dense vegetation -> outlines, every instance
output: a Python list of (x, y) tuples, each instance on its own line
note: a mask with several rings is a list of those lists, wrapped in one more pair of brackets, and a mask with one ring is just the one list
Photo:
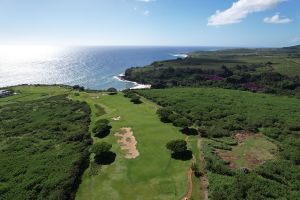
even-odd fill
[(108, 120), (106, 119), (101, 119), (97, 121), (92, 131), (93, 131), (93, 132), (96, 137), (103, 138), (107, 136), (107, 134), (108, 136), (112, 127), (110, 125)]
[[(192, 122), (190, 126), (197, 131), (199, 135), (213, 139), (216, 142), (207, 143), (204, 147), (204, 155), (206, 163), (206, 168), (210, 181), (210, 195), (212, 199), (277, 199), (281, 198), (296, 199), (300, 197), (300, 183), (299, 179), (300, 173), (300, 140), (299, 136), (300, 132), (299, 122), (300, 116), (300, 103), (298, 99), (294, 98), (283, 97), (232, 90), (200, 88), (184, 88), (180, 89), (148, 90), (137, 91), (140, 94), (166, 108), (160, 110), (158, 113), (161, 119), (166, 122), (175, 122), (169, 116), (176, 113), (179, 118), (185, 117)], [(220, 159), (215, 153), (215, 149), (231, 149), (230, 145), (236, 145), (236, 143), (227, 138), (237, 132), (262, 132), (278, 145), (279, 149), (279, 154), (277, 160), (269, 161), (252, 171), (246, 170), (234, 170), (228, 167), (226, 162)]]
[(69, 100), (64, 96), (55, 96), (50, 98), (46, 97), (38, 100), (32, 100), (0, 106), (0, 199), (73, 199), (76, 188), (78, 186), (80, 177), (86, 167), (89, 155), (88, 151), (88, 147), (91, 141), (88, 131), (90, 120), (90, 107), (86, 104)]
[(112, 145), (106, 142), (99, 142), (94, 144), (91, 149), (91, 153), (94, 153), (94, 159), (97, 164), (105, 165), (110, 164), (115, 160), (116, 154), (110, 151), (112, 147)]
[(300, 46), (277, 49), (247, 49), (227, 50), (207, 52), (201, 52), (191, 53), (190, 57), (183, 59), (155, 62), (149, 66), (141, 68), (131, 68), (126, 70), (125, 79), (147, 84), (151, 84), (153, 88), (177, 87), (184, 86), (190, 86), (194, 87), (201, 86), (209, 86), (262, 92), (284, 94), (299, 95), (300, 87)]

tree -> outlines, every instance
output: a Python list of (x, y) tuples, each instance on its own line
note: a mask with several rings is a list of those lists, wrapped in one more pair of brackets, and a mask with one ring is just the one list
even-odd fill
[(161, 121), (166, 123), (170, 122), (169, 116), (172, 114), (172, 111), (168, 109), (164, 108), (159, 108), (161, 109), (158, 109), (156, 113), (157, 113), (160, 118)]
[(108, 91), (110, 95), (114, 95), (117, 94), (118, 90), (117, 92), (117, 89), (112, 87), (112, 88), (107, 89), (107, 93)]
[(189, 126), (190, 122), (187, 118), (183, 117), (179, 117), (181, 118), (175, 120), (174, 122), (173, 120), (173, 124), (178, 127), (185, 128)]
[(166, 144), (166, 148), (172, 151), (174, 152), (172, 153), (178, 153), (183, 152), (187, 150), (187, 142), (184, 140), (180, 140), (181, 139), (177, 140), (173, 140), (169, 142)]
[(135, 95), (131, 97), (131, 102), (135, 103), (133, 104), (138, 104), (142, 103), (139, 96)]
[(113, 163), (115, 159), (116, 155), (116, 154), (110, 151), (112, 147), (112, 145), (106, 142), (101, 142), (93, 145), (91, 149), (91, 152), (95, 154), (94, 158), (96, 163), (104, 165), (107, 165)]
[(85, 90), (83, 86), (75, 85), (73, 87), (74, 90), (84, 91)]
[(97, 121), (95, 127), (93, 129), (93, 133), (95, 133), (95, 137), (96, 136), (100, 138), (104, 138), (105, 137), (110, 133), (110, 129), (113, 128), (109, 125), (109, 121), (106, 119), (101, 119)]
[(112, 145), (106, 142), (99, 142), (101, 143), (96, 143), (92, 146), (91, 151), (91, 153), (95, 153), (96, 156), (98, 156), (104, 153), (106, 153), (110, 151), (112, 147)]

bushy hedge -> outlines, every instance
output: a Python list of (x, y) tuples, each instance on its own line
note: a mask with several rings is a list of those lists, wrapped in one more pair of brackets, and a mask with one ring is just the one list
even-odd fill
[(88, 147), (91, 143), (91, 139), (88, 130), (90, 119), (90, 109), (88, 105), (84, 103), (71, 101), (64, 96), (51, 97), (51, 98), (7, 105), (0, 107), (0, 139), (1, 143), (0, 158), (0, 199), (73, 199), (81, 176), (88, 163), (89, 156)]

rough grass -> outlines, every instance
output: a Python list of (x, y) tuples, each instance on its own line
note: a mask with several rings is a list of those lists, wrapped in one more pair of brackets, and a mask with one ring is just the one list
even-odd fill
[[(105, 109), (106, 114), (97, 118), (95, 106), (92, 107), (92, 123), (98, 119), (103, 118), (110, 119), (115, 116), (122, 116), (120, 121), (110, 121), (113, 128), (111, 134), (106, 138), (102, 140), (113, 144), (113, 150), (117, 155), (115, 162), (109, 166), (102, 166), (100, 173), (96, 176), (91, 176), (88, 169), (84, 175), (83, 180), (77, 194), (76, 199), (80, 200), (90, 199), (88, 200), (100, 199), (178, 199), (184, 195), (187, 189), (187, 171), (191, 164), (191, 161), (184, 162), (171, 159), (170, 152), (165, 148), (165, 144), (172, 139), (184, 138), (177, 128), (169, 124), (161, 123), (159, 119), (155, 113), (157, 108), (156, 105), (144, 99), (142, 104), (138, 105), (132, 104), (129, 99), (125, 98), (121, 94), (110, 96), (111, 95), (102, 96), (98, 99), (92, 98), (96, 94), (81, 93), (81, 96), (72, 96), (72, 98), (85, 101), (90, 105), (99, 105)], [(140, 156), (132, 160), (125, 159), (126, 152), (122, 151), (117, 141), (118, 138), (112, 134), (119, 131), (123, 127), (132, 127), (134, 135), (138, 142), (137, 146)], [(101, 139), (94, 138), (95, 142)]]
[(78, 181), (80, 178), (88, 160), (88, 146), (89, 136), (88, 131), (90, 111), (88, 105), (81, 103), (71, 101), (61, 94), (67, 94), (68, 90), (57, 87), (16, 87), (20, 94), (5, 98), (0, 98), (0, 188), (0, 199), (72, 199), (76, 189)]
[(239, 145), (233, 147), (231, 151), (229, 151), (221, 150), (220, 153), (229, 157), (234, 158), (238, 158), (236, 159), (226, 159), (226, 161), (228, 161), (232, 163), (235, 168), (247, 167), (248, 168), (252, 169), (263, 163), (268, 160), (274, 159), (277, 151), (277, 146), (273, 143), (266, 139), (266, 137), (262, 135), (252, 135), (247, 138), (244, 142), (239, 144)]

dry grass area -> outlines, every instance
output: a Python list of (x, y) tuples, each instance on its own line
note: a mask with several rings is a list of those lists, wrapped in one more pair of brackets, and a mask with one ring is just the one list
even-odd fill
[(229, 162), (229, 166), (232, 168), (246, 167), (252, 169), (253, 169), (259, 165), (263, 164), (265, 161), (269, 160), (274, 159), (277, 151), (277, 146), (265, 138), (262, 134), (242, 133), (237, 133), (234, 138), (238, 141), (238, 145), (234, 147), (231, 151), (221, 150), (216, 151), (217, 155), (224, 160)]
[(120, 132), (113, 134), (117, 137), (120, 137), (120, 139), (118, 139), (118, 143), (120, 144), (122, 150), (126, 150), (127, 152), (125, 156), (125, 158), (130, 159), (134, 159), (140, 155), (140, 154), (136, 147), (137, 143), (137, 142), (133, 134), (132, 128), (131, 128), (123, 127), (125, 128), (121, 128), (121, 132)]

